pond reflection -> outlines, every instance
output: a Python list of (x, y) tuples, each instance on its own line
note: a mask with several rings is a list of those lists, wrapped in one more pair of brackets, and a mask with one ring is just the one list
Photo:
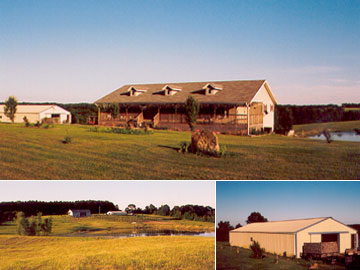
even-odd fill
[[(355, 132), (329, 132), (331, 136), (331, 139), (335, 141), (347, 141), (356, 142), (360, 142), (360, 135), (359, 135)], [(325, 136), (322, 134), (317, 134), (319, 135), (311, 136), (308, 138), (315, 139), (326, 140)]]
[(91, 237), (112, 238), (123, 238), (136, 237), (157, 236), (192, 236), (211, 237), (215, 237), (215, 232), (193, 232), (183, 231), (163, 230), (153, 231), (141, 230), (137, 230), (139, 231), (125, 232), (121, 233), (105, 234), (75, 234), (69, 235), (67, 236), (74, 237)]

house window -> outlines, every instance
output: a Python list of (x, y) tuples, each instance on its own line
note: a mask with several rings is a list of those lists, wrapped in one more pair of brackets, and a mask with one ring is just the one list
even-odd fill
[(253, 241), (253, 237), (250, 237), (250, 241)]

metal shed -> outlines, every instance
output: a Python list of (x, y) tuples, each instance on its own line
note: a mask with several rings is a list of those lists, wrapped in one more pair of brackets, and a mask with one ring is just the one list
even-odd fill
[(261, 247), (265, 248), (266, 252), (275, 253), (283, 255), (285, 251), (287, 256), (295, 256), (300, 259), (303, 251), (303, 247), (305, 243), (313, 243), (336, 242), (337, 244), (339, 253), (345, 253), (345, 249), (358, 248), (358, 238), (357, 231), (330, 217), (324, 217), (322, 218), (315, 218), (292, 220), (267, 222), (255, 223), (249, 224), (243, 227), (230, 231), (230, 245), (249, 248), (253, 240), (259, 242)]
[(68, 210), (68, 215), (75, 217), (87, 217), (91, 215), (91, 211), (87, 209), (72, 209)]
[[(62, 124), (67, 123), (71, 123), (71, 113), (68, 111), (58, 106), (53, 104), (47, 105), (33, 105), (31, 104), (27, 105), (23, 104), (20, 104), (16, 106), (17, 110), (15, 114), (14, 123), (24, 123), (24, 117), (26, 117), (30, 123), (35, 123), (38, 121), (40, 122), (46, 119), (52, 120), (55, 123)], [(0, 122), (10, 123), (11, 121), (4, 113), (4, 109), (5, 105), (0, 104)]]

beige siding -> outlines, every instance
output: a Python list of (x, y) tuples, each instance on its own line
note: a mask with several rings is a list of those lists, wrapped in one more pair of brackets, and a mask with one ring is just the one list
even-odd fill
[[(37, 123), (35, 122), (39, 121), (39, 114), (37, 113), (32, 114), (28, 113), (24, 114), (25, 113), (16, 113), (15, 115), (14, 122), (17, 123), (24, 123), (23, 117), (24, 119), (25, 115), (29, 121), (29, 122), (33, 123)], [(7, 123), (11, 123), (11, 120), (2, 113), (0, 113), (1, 118), (0, 121), (0, 122)]]
[(315, 225), (314, 225), (297, 233), (297, 257), (299, 257), (302, 252), (302, 248), (304, 243), (317, 243), (321, 242), (321, 233), (339, 233), (340, 237), (340, 252), (343, 253), (345, 252), (345, 249), (351, 248), (351, 234), (357, 234), (356, 230), (350, 228), (332, 219), (328, 219)]
[(236, 232), (230, 232), (230, 246), (237, 246), (245, 248), (249, 248), (251, 244), (251, 236), (253, 240), (254, 240), (259, 242), (261, 247), (265, 248), (266, 252), (275, 253), (282, 255), (285, 251), (288, 256), (294, 256), (294, 245), (295, 247), (294, 238), (294, 234), (288, 234), (266, 233), (258, 233)]
[(262, 102), (266, 108), (268, 114), (264, 114), (263, 121), (263, 127), (273, 128), (272, 129), (273, 131), (274, 125), (274, 112), (275, 108), (274, 103), (268, 93), (265, 87), (265, 85), (263, 85), (257, 93), (253, 99), (252, 102)]

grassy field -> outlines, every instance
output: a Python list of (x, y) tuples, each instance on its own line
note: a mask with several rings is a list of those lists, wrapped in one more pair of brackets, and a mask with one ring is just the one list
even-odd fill
[[(120, 216), (92, 215), (91, 217), (81, 218), (76, 218), (66, 215), (52, 215), (53, 224), (52, 235), (59, 236), (70, 235), (74, 234), (77, 235), (80, 233), (85, 236), (86, 234), (93, 235), (108, 235), (122, 233), (169, 230), (183, 232), (212, 232), (216, 229), (214, 223), (206, 222), (183, 220), (172, 220), (171, 218), (167, 217), (152, 215)], [(13, 222), (7, 222), (2, 226), (0, 226), (0, 235), (16, 235), (16, 224), (14, 220)]]
[(297, 134), (305, 134), (306, 136), (320, 134), (324, 129), (328, 129), (330, 131), (354, 131), (354, 127), (360, 129), (360, 121), (344, 121), (342, 122), (338, 122), (318, 123), (310, 124), (298, 125), (294, 125), (293, 128)]
[[(23, 124), (0, 124), (0, 179), (360, 179), (360, 150), (359, 143), (353, 142), (335, 142), (328, 144), (323, 141), (274, 135), (254, 137), (246, 137), (226, 135), (219, 135), (220, 144), (226, 145), (227, 153), (225, 157), (218, 158), (177, 153), (176, 149), (182, 141), (190, 141), (190, 132), (162, 131), (156, 131), (150, 135), (132, 135), (89, 132), (89, 127), (73, 125), (72, 126), (60, 125), (50, 129), (36, 128), (25, 128)], [(69, 136), (73, 139), (71, 144), (63, 144), (64, 136)]]
[(214, 223), (180, 220), (171, 220), (170, 218), (152, 215), (134, 216), (114, 216), (95, 215), (85, 218), (75, 218), (68, 216), (53, 216), (53, 233), (49, 236), (32, 237), (26, 236), (17, 236), (15, 222), (7, 222), (0, 227), (0, 270), (41, 269), (87, 270), (98, 269), (144, 269), (214, 269), (215, 261), (215, 242), (214, 237), (186, 236), (155, 236), (122, 238), (106, 237), (120, 233), (137, 233), (142, 231), (173, 230), (192, 232), (214, 231)]
[(111, 239), (67, 237), (26, 237), (0, 236), (0, 270), (7, 270), (53, 269), (76, 270), (117, 269), (140, 270), (144, 269), (193, 270), (214, 269), (215, 261), (215, 247), (214, 238), (206, 237), (184, 236), (137, 237), (133, 238)]
[(340, 265), (328, 265), (324, 264), (319, 261), (310, 262), (302, 259), (294, 259), (279, 257), (279, 261), (278, 264), (275, 264), (275, 259), (273, 255), (268, 255), (262, 259), (255, 259), (251, 258), (252, 251), (248, 249), (239, 248), (239, 254), (236, 247), (230, 247), (227, 242), (216, 242), (216, 269), (219, 270), (251, 270), (255, 269), (260, 270), (303, 270), (308, 269), (312, 264), (316, 262), (319, 266), (315, 269), (332, 270), (345, 270), (345, 267)]

